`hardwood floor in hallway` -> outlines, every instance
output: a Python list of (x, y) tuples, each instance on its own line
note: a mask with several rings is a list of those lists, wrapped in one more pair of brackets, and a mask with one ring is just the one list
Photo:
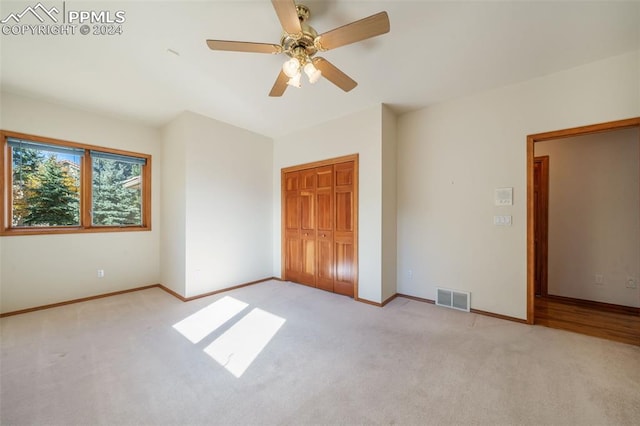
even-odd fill
[(556, 300), (543, 297), (535, 297), (535, 324), (561, 329), (621, 342), (640, 346), (640, 315), (633, 313), (618, 312), (572, 301)]

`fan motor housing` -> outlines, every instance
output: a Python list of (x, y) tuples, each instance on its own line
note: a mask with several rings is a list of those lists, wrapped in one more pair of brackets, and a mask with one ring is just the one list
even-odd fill
[(302, 30), (301, 34), (289, 34), (284, 31), (281, 40), (281, 44), (284, 53), (291, 57), (295, 57), (303, 48), (308, 57), (311, 57), (317, 53), (317, 48), (314, 43), (314, 42), (318, 35), (317, 31), (305, 22), (310, 18), (310, 11), (308, 7), (299, 3), (296, 7)]

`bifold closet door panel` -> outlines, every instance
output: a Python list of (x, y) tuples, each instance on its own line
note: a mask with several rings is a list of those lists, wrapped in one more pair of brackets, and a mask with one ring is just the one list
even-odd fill
[(336, 238), (334, 250), (335, 262), (335, 267), (334, 292), (352, 297), (354, 296), (354, 291), (355, 269), (354, 265), (355, 259), (354, 254), (355, 252), (353, 240), (349, 238), (346, 237), (342, 238)]
[(317, 266), (316, 275), (316, 286), (327, 291), (334, 291), (334, 287), (333, 283), (335, 270), (333, 251), (334, 198), (333, 187), (333, 166), (315, 168), (317, 177), (316, 196), (316, 222), (317, 226), (316, 245), (317, 250), (316, 255), (316, 262)]
[(301, 202), (299, 193), (300, 177), (300, 172), (285, 173), (283, 185), (284, 185), (284, 196), (285, 200), (284, 205), (283, 219), (284, 225), (284, 245), (285, 279), (293, 281), (299, 281), (302, 269), (302, 244), (300, 231), (301, 215)]
[(295, 233), (291, 232), (287, 232), (285, 235), (285, 279), (290, 281), (299, 282), (302, 268), (302, 260), (301, 256), (302, 252), (301, 240), (297, 231)]
[(355, 179), (354, 173), (355, 169), (353, 161), (334, 165), (334, 192), (335, 214), (334, 239), (334, 262), (335, 266), (334, 287), (334, 292), (354, 297), (354, 286), (356, 277), (355, 262), (355, 199), (354, 189)]
[(301, 250), (301, 269), (298, 282), (316, 287), (316, 205), (315, 197), (316, 189), (316, 178), (315, 171), (312, 169), (300, 171), (300, 189), (299, 193), (300, 201), (300, 228)]
[(316, 238), (310, 231), (301, 231), (301, 236), (300, 240), (301, 244), (301, 269), (298, 282), (315, 287), (316, 285), (316, 266), (315, 262), (316, 256)]

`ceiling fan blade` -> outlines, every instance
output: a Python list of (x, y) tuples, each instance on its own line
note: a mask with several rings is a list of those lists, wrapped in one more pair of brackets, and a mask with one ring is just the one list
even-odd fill
[(317, 57), (313, 59), (313, 65), (321, 71), (322, 75), (334, 84), (346, 92), (348, 92), (357, 86), (357, 82), (352, 79), (324, 58)]
[(301, 33), (302, 30), (294, 0), (272, 0), (272, 4), (278, 17), (284, 31), (289, 34), (296, 34)]
[(287, 83), (290, 78), (281, 70), (269, 94), (270, 97), (279, 97), (283, 95), (287, 87)]
[(379, 13), (326, 32), (318, 36), (316, 44), (320, 50), (329, 50), (373, 37), (389, 32), (390, 28), (388, 13), (383, 11)]
[(280, 45), (265, 43), (259, 43), (235, 41), (213, 40), (207, 40), (208, 47), (213, 50), (242, 52), (261, 53), (269, 53), (274, 54), (281, 53), (282, 49)]

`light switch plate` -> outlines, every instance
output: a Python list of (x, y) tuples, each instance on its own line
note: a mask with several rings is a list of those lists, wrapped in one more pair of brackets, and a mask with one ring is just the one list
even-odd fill
[(494, 216), (494, 225), (499, 226), (511, 226), (512, 224), (512, 216), (510, 215), (502, 215), (498, 216)]

